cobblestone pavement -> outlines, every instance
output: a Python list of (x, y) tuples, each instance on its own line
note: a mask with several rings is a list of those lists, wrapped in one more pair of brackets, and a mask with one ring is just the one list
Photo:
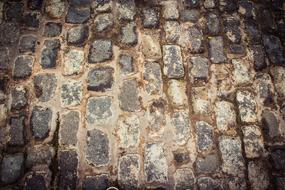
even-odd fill
[(62, 189), (104, 190), (112, 186), (122, 189), (191, 189), (208, 190), (212, 189), (239, 190), (247, 189), (258, 190), (274, 189), (285, 190), (285, 60), (284, 56), (285, 34), (285, 3), (281, 0), (136, 0), (13, 0), (0, 0), (0, 162), (0, 189), (10, 190), (25, 189), (29, 190)]

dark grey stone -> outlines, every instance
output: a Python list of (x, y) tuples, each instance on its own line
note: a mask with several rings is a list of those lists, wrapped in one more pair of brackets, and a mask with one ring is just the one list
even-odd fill
[(219, 184), (219, 182), (215, 180), (210, 177), (200, 177), (197, 181), (197, 183), (199, 190), (219, 190), (223, 189)]
[(99, 174), (101, 175), (91, 176), (86, 176), (83, 183), (83, 189), (86, 190), (95, 190), (93, 189), (100, 190), (106, 190), (110, 185), (109, 175), (107, 174)]
[(32, 73), (33, 63), (34, 65), (34, 58), (31, 56), (25, 55), (21, 55), (17, 57), (14, 64), (13, 73), (13, 78), (17, 79), (21, 79), (29, 77)]
[(9, 61), (9, 52), (8, 48), (0, 48), (0, 69), (6, 70), (9, 69), (10, 66)]
[(228, 13), (232, 13), (236, 11), (237, 11), (238, 7), (238, 2), (235, 0), (220, 0), (220, 5), (219, 9), (222, 11), (224, 11)]
[(109, 40), (95, 40), (91, 45), (89, 52), (88, 59), (89, 63), (95, 63), (107, 61), (111, 59), (113, 55), (113, 46), (111, 41)]
[(89, 7), (83, 8), (79, 8), (71, 6), (70, 6), (68, 10), (68, 12), (66, 16), (66, 21), (67, 23), (78, 24), (84, 23), (89, 20), (90, 14), (90, 9)]
[(210, 45), (210, 53), (209, 51), (211, 61), (214, 63), (222, 63), (226, 61), (225, 52), (224, 54), (224, 49), (223, 38), (220, 36), (216, 37), (211, 38), (209, 43)]
[(143, 26), (146, 28), (157, 28), (159, 25), (159, 12), (154, 8), (145, 8), (144, 10), (143, 8), (142, 14), (142, 18)]
[(30, 35), (26, 35), (28, 36), (23, 36), (20, 40), (19, 48), (20, 52), (35, 52), (35, 48), (37, 40), (36, 36)]
[(33, 133), (33, 136), (37, 139), (43, 139), (47, 137), (51, 127), (52, 117), (52, 111), (50, 108), (46, 108), (39, 106), (34, 106), (34, 108), (33, 108), (30, 122), (31, 124), (31, 129)]
[(2, 23), (0, 26), (0, 45), (11, 45), (18, 41), (20, 33), (20, 26), (18, 24), (14, 23)]
[(191, 169), (186, 168), (176, 169), (174, 176), (175, 184), (175, 189), (178, 190), (194, 189), (195, 187), (195, 182), (194, 175)]
[(198, 173), (210, 173), (215, 172), (219, 169), (220, 165), (219, 157), (215, 154), (211, 154), (204, 157), (198, 157), (196, 161), (196, 169)]
[(269, 59), (272, 64), (284, 64), (285, 62), (283, 51), (283, 47), (281, 42), (279, 38), (275, 36), (271, 35), (264, 35), (263, 38), (263, 43), (265, 51), (266, 52)]
[(57, 79), (55, 75), (56, 74), (52, 74), (49, 73), (45, 74), (40, 74), (35, 76), (33, 82), (34, 84), (34, 88), (36, 96), (40, 101), (45, 102), (49, 101), (50, 100), (54, 97), (55, 91), (57, 87)]
[(94, 24), (95, 22), (95, 29), (97, 32), (101, 32), (107, 30), (109, 30), (113, 25), (113, 18), (112, 14), (108, 13), (102, 13), (104, 14), (99, 14), (95, 19)]
[[(87, 6), (91, 4), (92, 2), (92, 0), (69, 0), (69, 4), (72, 6)], [(99, 0), (101, 1), (103, 0)]]
[(138, 94), (138, 83), (136, 80), (132, 79), (133, 80), (128, 80), (123, 82), (119, 96), (120, 108), (124, 111), (132, 112), (140, 110), (141, 107)]
[(57, 39), (53, 39), (55, 40), (45, 40), (44, 44), (44, 48), (42, 50), (41, 57), (41, 61), (40, 63), (43, 69), (51, 68), (55, 68), (56, 67), (56, 63), (58, 56), (58, 54), (60, 46), (60, 41)]
[(238, 55), (242, 55), (245, 54), (245, 47), (243, 45), (237, 44), (230, 44), (229, 47), (229, 53)]
[(131, 190), (134, 189), (138, 189), (139, 183), (139, 177), (140, 163), (139, 156), (134, 154), (130, 154), (132, 155), (127, 155), (120, 157), (118, 167), (118, 177), (119, 181), (118, 182), (121, 189)]
[(263, 128), (263, 132), (266, 138), (272, 138), (276, 137), (280, 135), (279, 127), (279, 123), (274, 113), (268, 110), (264, 110), (262, 113), (262, 120)]
[(184, 2), (186, 3), (184, 4), (190, 8), (195, 8), (199, 6), (200, 4), (200, 0), (185, 0)]
[(63, 114), (62, 115), (60, 125), (60, 144), (63, 146), (67, 146), (72, 145), (70, 146), (75, 146), (77, 142), (77, 133), (80, 123), (80, 115), (78, 111), (70, 111)]
[(9, 2), (6, 4), (5, 13), (5, 17), (7, 21), (17, 22), (21, 22), (23, 18), (22, 17), (24, 9), (24, 4), (20, 2)]
[(134, 72), (135, 70), (134, 61), (132, 56), (124, 54), (121, 54), (119, 58), (119, 65), (120, 63), (121, 72), (124, 74), (129, 74)]
[(276, 149), (272, 151), (271, 150), (270, 157), (271, 163), (275, 171), (276, 170), (285, 171), (285, 149)]
[(61, 189), (67, 189), (74, 190), (76, 189), (77, 179), (77, 175), (78, 157), (77, 152), (72, 150), (60, 150), (59, 153), (58, 165), (59, 167), (59, 179), (58, 188)]
[(41, 13), (39, 12), (28, 12), (30, 13), (26, 13), (23, 18), (23, 23), (24, 23), (26, 27), (33, 28), (39, 28), (40, 21), (41, 15)]
[(80, 25), (75, 27), (74, 27), (68, 30), (67, 33), (67, 41), (68, 45), (71, 45), (80, 46), (84, 45), (86, 41), (88, 38), (89, 34), (89, 30), (88, 26), (84, 25)]
[(239, 3), (239, 9), (241, 9), (244, 11), (239, 11), (244, 17), (249, 18), (253, 18), (255, 15), (255, 7), (253, 2), (251, 1), (245, 0), (241, 0)]
[(180, 17), (181, 21), (186, 22), (197, 22), (199, 19), (201, 15), (199, 10), (195, 9), (184, 9), (186, 10), (182, 10), (180, 14)]
[(12, 99), (11, 108), (13, 110), (18, 110), (22, 109), (26, 107), (28, 103), (27, 97), (27, 93), (26, 89), (22, 86), (16, 86), (18, 87), (14, 87), (11, 91), (11, 95)]
[(88, 74), (87, 85), (87, 89), (93, 91), (99, 91), (104, 92), (112, 87), (114, 80), (113, 73), (114, 75), (114, 69), (111, 67), (99, 67), (101, 68), (96, 68), (91, 70)]
[(241, 41), (241, 32), (239, 26), (240, 28), (240, 21), (232, 17), (228, 17), (230, 18), (226, 18), (223, 23), (224, 27), (224, 31), (229, 42), (234, 43), (240, 43)]
[(190, 160), (190, 153), (185, 149), (180, 149), (173, 151), (173, 155), (174, 159), (177, 164), (185, 164), (189, 162)]
[(169, 78), (182, 78), (184, 75), (184, 69), (183, 62), (182, 58), (181, 51), (180, 47), (175, 45), (164, 45), (163, 48), (163, 60), (164, 64), (163, 73)]
[(55, 154), (54, 148), (50, 146), (46, 145), (34, 145), (36, 146), (32, 146), (28, 147), (27, 152), (27, 156), (26, 160), (25, 165), (27, 168), (32, 168), (33, 166), (40, 165), (44, 165), (44, 164), (49, 166), (50, 165)]
[(253, 54), (254, 66), (255, 70), (257, 70), (258, 71), (263, 69), (266, 68), (265, 55), (264, 51), (263, 46), (259, 45), (256, 45), (252, 47)]
[(93, 129), (95, 130), (89, 131), (87, 133), (87, 141), (86, 158), (89, 163), (94, 165), (96, 166), (100, 166), (107, 165), (109, 161), (109, 140), (107, 134), (106, 134), (101, 131), (97, 129)]
[(198, 80), (207, 81), (209, 77), (209, 62), (207, 58), (199, 57), (192, 57), (191, 61), (192, 65), (191, 70), (190, 77), (193, 77), (194, 81), (200, 81)]
[(47, 37), (55, 37), (60, 35), (62, 30), (62, 24), (60, 23), (48, 22), (45, 24), (44, 31), (44, 36)]
[(149, 63), (145, 63), (144, 69), (144, 73), (143, 77), (146, 82), (147, 80), (147, 84), (145, 85), (145, 89), (148, 94), (157, 94), (161, 92), (162, 90), (162, 83), (163, 83), (162, 79), (162, 75), (161, 68), (159, 64), (160, 63), (154, 62), (147, 62)]
[(245, 20), (244, 23), (245, 27), (246, 39), (249, 43), (254, 44), (260, 44), (261, 40), (261, 31), (259, 30), (258, 25), (257, 25), (255, 20)]
[(131, 46), (137, 44), (138, 38), (138, 36), (136, 30), (136, 23), (134, 22), (130, 22), (128, 23), (121, 28), (121, 42), (123, 45), (127, 45)]
[(25, 182), (25, 190), (48, 190), (49, 182), (47, 179), (48, 178), (42, 171), (40, 172), (29, 172), (26, 177)]
[(213, 148), (214, 144), (213, 134), (213, 130), (212, 126), (207, 123), (203, 121), (198, 121), (200, 122), (196, 122), (196, 126), (197, 140), (197, 145), (198, 151), (202, 152), (211, 150)]
[(261, 30), (267, 32), (275, 32), (277, 28), (277, 26), (273, 15), (271, 10), (270, 10), (266, 7), (260, 7), (257, 12), (257, 17), (261, 22), (259, 23), (260, 25)]
[(23, 169), (24, 157), (23, 153), (16, 153), (18, 154), (13, 154), (5, 155), (3, 158), (1, 166), (1, 179), (2, 183), (7, 184), (13, 183), (17, 181), (20, 177), (23, 172)]
[(25, 126), (24, 122), (25, 118), (24, 116), (19, 116), (21, 117), (11, 117), (10, 120), (10, 128), (9, 132), (10, 136), (9, 141), (9, 145), (14, 146), (23, 146), (25, 143)]
[(41, 10), (43, 2), (43, 0), (28, 0), (28, 8), (32, 10)]

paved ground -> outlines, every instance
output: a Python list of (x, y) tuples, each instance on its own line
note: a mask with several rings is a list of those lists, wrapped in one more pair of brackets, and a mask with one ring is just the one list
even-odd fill
[(285, 3), (281, 0), (218, 0), (188, 0), (182, 1), (134, 0), (46, 0), (8, 1), (2, 0), (0, 4), (0, 149), (1, 156), (0, 179), (0, 189), (75, 189), (102, 190), (114, 185), (120, 189), (248, 189), (259, 190), (272, 189), (285, 190), (285, 63), (283, 47), (285, 43)]

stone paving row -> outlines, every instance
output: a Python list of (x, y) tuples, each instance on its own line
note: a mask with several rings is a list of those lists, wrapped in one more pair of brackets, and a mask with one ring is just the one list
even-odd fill
[(201, 190), (218, 189), (243, 190), (285, 189), (285, 66), (285, 3), (281, 0), (115, 0), (2, 0), (0, 6), (0, 189), (65, 189), (104, 190), (112, 186), (122, 189), (197, 189)]

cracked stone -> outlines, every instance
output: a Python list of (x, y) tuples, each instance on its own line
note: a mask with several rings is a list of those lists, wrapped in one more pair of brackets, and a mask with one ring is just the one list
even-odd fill
[(220, 31), (221, 27), (220, 29), (220, 22), (219, 17), (218, 15), (213, 13), (209, 13), (206, 17), (207, 23), (207, 32), (211, 35), (218, 35)]
[(218, 189), (222, 189), (221, 184), (220, 186), (218, 181), (213, 179), (210, 177), (199, 177), (199, 179), (197, 181), (197, 185), (199, 189), (200, 190)]
[[(0, 48), (0, 69), (6, 70), (7, 69), (10, 67), (9, 64), (9, 52), (8, 48)], [(1, 32), (0, 34), (1, 36)]]
[(146, 90), (148, 94), (160, 94), (162, 91), (162, 83), (163, 85), (162, 77), (161, 68), (159, 64), (155, 62), (147, 62), (146, 64), (145, 62), (144, 73), (144, 80), (146, 81), (145, 90)]
[(41, 55), (41, 60), (40, 65), (41, 65), (43, 69), (54, 68), (56, 67), (56, 64), (59, 52), (60, 46), (60, 41), (57, 39), (53, 39), (55, 40), (45, 40)]
[(52, 120), (53, 118), (53, 113), (51, 109), (52, 108), (38, 106), (34, 106), (32, 112), (32, 113), (30, 121), (31, 125), (31, 129), (33, 133), (33, 136), (37, 139), (43, 139), (47, 137), (52, 126), (54, 124)]
[(0, 25), (0, 45), (11, 45), (17, 42), (19, 38), (20, 32), (20, 26), (18, 24), (14, 23), (4, 23)]
[(171, 125), (173, 126), (174, 130), (174, 140), (178, 145), (182, 145), (186, 144), (189, 138), (190, 134), (190, 128), (189, 115), (188, 111), (181, 111), (176, 110), (171, 117)]
[(177, 190), (190, 189), (194, 189), (194, 181), (195, 181), (193, 172), (192, 170), (187, 168), (182, 168), (184, 169), (177, 169), (174, 174), (174, 178), (175, 188)]
[(97, 129), (93, 129), (95, 130), (89, 131), (87, 133), (87, 141), (86, 158), (89, 163), (94, 165), (97, 166), (103, 166), (108, 164), (110, 159), (109, 156), (110, 152), (109, 151), (109, 140), (107, 134)]
[(157, 60), (161, 58), (162, 56), (160, 44), (159, 37), (159, 35), (153, 35), (143, 34), (142, 37), (142, 52), (147, 59)]
[(172, 152), (173, 153), (173, 157), (176, 163), (179, 164), (185, 164), (189, 162), (190, 162), (190, 158), (189, 153), (187, 150), (181, 149), (179, 149)]
[(125, 54), (121, 54), (119, 58), (119, 63), (121, 72), (126, 75), (127, 74), (129, 74), (135, 72), (135, 69), (133, 57), (129, 55)]
[(65, 12), (65, 2), (62, 0), (48, 0), (45, 5), (45, 11), (50, 18), (57, 19), (62, 17)]
[(86, 176), (83, 183), (83, 189), (86, 190), (95, 190), (93, 189), (100, 190), (106, 190), (109, 186), (110, 188), (110, 184), (109, 175), (107, 174), (99, 174), (101, 175), (91, 176)]
[(157, 99), (159, 100), (154, 100), (151, 104), (148, 109), (147, 115), (148, 127), (150, 130), (150, 132), (156, 135), (160, 134), (161, 130), (163, 132), (164, 127), (166, 123), (165, 111), (166, 107), (166, 102), (162, 99)]
[(243, 135), (243, 139), (246, 157), (249, 158), (254, 158), (262, 156), (264, 151), (263, 139), (261, 130), (258, 126), (254, 125), (249, 125), (251, 126), (243, 126), (242, 129)]
[(228, 130), (234, 128), (236, 128), (237, 124), (236, 119), (236, 115), (234, 106), (232, 103), (225, 101), (221, 101), (217, 102), (215, 107), (216, 121), (217, 128), (222, 132), (226, 132)]
[(234, 138), (225, 136), (221, 136), (219, 139), (219, 147), (221, 152), (222, 160), (222, 168), (223, 172), (237, 176), (243, 175), (245, 168), (244, 159), (242, 155), (241, 141), (240, 140), (238, 137)]
[(281, 67), (277, 66), (279, 67), (271, 67), (270, 69), (270, 73), (273, 78), (274, 86), (275, 84), (275, 89), (277, 93), (280, 98), (285, 97), (285, 68), (280, 66)]
[(87, 123), (90, 124), (95, 124), (99, 125), (108, 124), (110, 121), (112, 117), (113, 113), (112, 102), (112, 98), (107, 96), (102, 96), (100, 97), (92, 97), (88, 99), (87, 104), (86, 112), (87, 114)]
[(39, 165), (43, 165), (45, 164), (49, 166), (52, 162), (52, 160), (55, 154), (55, 151), (53, 147), (45, 145), (36, 145), (28, 147), (27, 152), (27, 156), (26, 160), (25, 165), (27, 168), (31, 168), (34, 166)]
[(46, 37), (56, 37), (60, 35), (62, 30), (62, 24), (58, 23), (51, 22), (47, 22), (44, 27), (44, 31), (43, 35)]
[(261, 161), (250, 161), (248, 164), (248, 175), (249, 181), (253, 190), (264, 190), (268, 189), (270, 184), (268, 171), (266, 167), (265, 166), (266, 164)]
[(102, 32), (106, 30), (109, 30), (113, 25), (113, 18), (112, 14), (108, 13), (102, 13), (104, 14), (100, 14), (96, 17), (94, 22), (96, 31), (98, 32)]
[(121, 40), (120, 40), (123, 45), (127, 45), (131, 46), (136, 45), (138, 41), (138, 37), (136, 29), (136, 25), (135, 22), (130, 22), (128, 23), (121, 28)]
[(203, 114), (207, 115), (211, 113), (211, 103), (209, 98), (208, 97), (209, 90), (205, 87), (196, 87), (191, 90), (193, 90), (192, 101), (193, 110), (195, 114)]
[(60, 128), (59, 132), (60, 140), (59, 140), (61, 145), (63, 146), (67, 145), (75, 146), (77, 142), (77, 132), (79, 128), (80, 122), (81, 121), (80, 114), (78, 111), (70, 111), (63, 113), (61, 117)]
[(184, 81), (180, 81), (173, 79), (168, 81), (168, 88), (167, 93), (169, 97), (170, 101), (170, 102), (175, 108), (179, 108), (187, 106), (188, 103), (187, 103), (186, 88), (186, 84)]
[(268, 110), (264, 110), (262, 113), (262, 122), (263, 132), (264, 136), (268, 139), (268, 138), (272, 138), (272, 139), (279, 136), (284, 136), (285, 134), (285, 130), (281, 128), (279, 120), (278, 120), (276, 115), (272, 112)]
[(223, 40), (221, 36), (217, 36), (219, 37), (215, 37), (211, 38), (209, 43), (210, 47), (210, 58), (213, 63), (222, 63), (226, 61), (226, 58), (224, 52), (224, 47)]
[(20, 52), (35, 52), (35, 48), (37, 40), (37, 39), (35, 36), (31, 35), (26, 35), (28, 36), (23, 36), (20, 40), (19, 48)]
[(58, 188), (61, 189), (76, 189), (77, 179), (77, 174), (78, 160), (78, 156), (76, 151), (72, 150), (60, 150), (59, 153), (59, 157), (58, 162), (59, 170), (58, 177), (59, 175)]
[(23, 79), (29, 77), (32, 73), (32, 68), (34, 64), (34, 58), (31, 56), (25, 55), (21, 55), (16, 58), (13, 69), (13, 78), (18, 79)]
[(175, 1), (165, 1), (167, 2), (163, 2), (162, 13), (163, 18), (167, 20), (177, 20), (179, 17), (179, 11), (177, 6), (178, 6), (177, 2)]
[(89, 7), (83, 8), (79, 8), (71, 6), (70, 6), (68, 10), (68, 12), (66, 16), (66, 22), (69, 23), (76, 24), (80, 24), (84, 23), (88, 21), (90, 16), (90, 9)]
[(144, 170), (146, 178), (146, 181), (149, 183), (155, 182), (160, 183), (164, 183), (169, 180), (168, 179), (168, 167), (166, 157), (163, 146), (163, 144), (159, 143), (154, 143), (150, 144), (146, 144), (144, 151), (144, 156), (145, 160), (144, 165)]
[(278, 170), (283, 171), (285, 170), (285, 150), (283, 149), (277, 149), (273, 150), (270, 154), (270, 162), (273, 167), (274, 170)]
[(43, 4), (43, 0), (28, 0), (28, 5), (29, 9), (34, 10), (41, 10)]
[(96, 40), (92, 43), (89, 51), (88, 60), (89, 63), (97, 63), (107, 61), (112, 59), (113, 55), (113, 45), (111, 41), (109, 40), (104, 40), (100, 39), (102, 40)]
[(121, 89), (118, 99), (119, 97), (119, 103), (120, 107), (123, 111), (132, 112), (139, 111), (141, 108), (140, 98), (138, 94), (139, 94), (139, 85), (136, 79), (131, 79), (129, 80), (124, 81), (121, 87)]
[(189, 9), (184, 9), (186, 10), (181, 11), (180, 16), (181, 21), (186, 22), (197, 22), (201, 16), (201, 14), (199, 10), (193, 9), (187, 10)]
[(197, 123), (196, 121), (197, 144), (197, 148), (199, 152), (208, 152), (212, 150), (214, 146), (214, 142), (213, 127), (209, 124), (203, 121), (198, 121)]
[(56, 74), (52, 74), (49, 73), (45, 74), (40, 74), (35, 76), (33, 81), (35, 90), (36, 97), (41, 101), (44, 102), (46, 102), (50, 100), (54, 97), (57, 86), (57, 79), (55, 75)]
[(163, 61), (164, 65), (163, 72), (168, 78), (180, 78), (184, 77), (184, 71), (183, 62), (182, 58), (181, 51), (180, 47), (175, 45), (164, 45), (163, 48)]
[(249, 18), (255, 17), (256, 13), (255, 15), (255, 10), (254, 3), (250, 1), (246, 0), (243, 0), (239, 2), (239, 7), (238, 12), (244, 16), (244, 17)]
[(80, 81), (72, 80), (68, 80), (63, 83), (61, 87), (61, 101), (62, 105), (67, 106), (75, 106), (80, 105), (83, 95), (83, 89), (82, 82)]
[(111, 67), (98, 67), (100, 68), (91, 69), (93, 70), (89, 71), (87, 81), (87, 89), (91, 91), (104, 92), (111, 89), (113, 85), (114, 81), (114, 76), (113, 78), (114, 73), (114, 69)]
[(232, 17), (228, 17), (230, 18), (226, 18), (223, 23), (224, 27), (224, 31), (226, 35), (228, 40), (232, 43), (240, 43), (241, 41), (241, 35), (240, 28), (240, 24), (239, 20), (236, 19)]
[(248, 91), (237, 91), (236, 98), (236, 99), (238, 106), (241, 122), (246, 123), (253, 123), (257, 121), (256, 102), (252, 93)]
[(139, 155), (133, 154), (128, 154), (130, 155), (126, 155), (119, 158), (118, 173), (118, 182), (120, 187), (127, 190), (130, 189), (136, 189), (139, 187), (139, 183), (140, 165)]
[(81, 70), (84, 63), (84, 51), (75, 49), (70, 49), (64, 54), (64, 58), (63, 73), (65, 75), (71, 75), (78, 74)]
[(143, 9), (142, 14), (142, 18), (143, 26), (146, 28), (156, 28), (158, 27), (160, 22), (159, 21), (159, 13), (156, 9), (152, 8), (145, 8), (147, 9)]
[(272, 64), (284, 64), (285, 62), (285, 60), (283, 52), (283, 47), (281, 42), (279, 38), (275, 36), (271, 35), (263, 35), (263, 43), (265, 51), (266, 52), (269, 59)]
[(207, 58), (199, 57), (192, 57), (191, 60), (192, 66), (189, 73), (189, 77), (193, 79), (192, 80), (193, 82), (201, 80), (203, 81), (207, 81), (209, 77), (209, 62)]
[(27, 91), (24, 86), (15, 86), (17, 87), (13, 87), (11, 91), (11, 98), (12, 100), (11, 105), (11, 109), (16, 110), (20, 110), (24, 108), (28, 105), (27, 95)]
[(117, 134), (119, 139), (119, 146), (125, 149), (129, 148), (130, 147), (138, 147), (139, 143), (140, 133), (140, 123), (139, 118), (135, 115), (131, 114), (133, 115), (123, 115), (119, 117), (118, 122)]
[(250, 71), (250, 64), (247, 60), (243, 59), (232, 59), (232, 63), (234, 67), (233, 76), (234, 79), (236, 84), (239, 85), (245, 85), (250, 84), (253, 80), (253, 76)]
[(24, 166), (23, 168), (24, 161), (24, 157), (23, 153), (18, 153), (16, 154), (9, 154), (4, 156), (2, 161), (1, 168), (1, 179), (2, 183), (7, 184), (13, 183), (17, 181), (19, 179), (23, 172)]
[(259, 45), (254, 45), (252, 49), (253, 55), (254, 66), (255, 70), (257, 70), (258, 71), (263, 69), (266, 68), (265, 55), (264, 51), (263, 46)]
[(25, 182), (25, 189), (38, 189), (45, 190), (50, 188), (51, 178), (51, 172), (41, 171), (31, 171), (26, 175)]
[(80, 25), (75, 27), (74, 27), (68, 30), (67, 33), (67, 41), (68, 45), (81, 46), (83, 46), (88, 38), (89, 34), (89, 30), (88, 26), (84, 25)]
[(211, 173), (215, 172), (219, 169), (220, 165), (220, 163), (219, 158), (217, 154), (209, 154), (211, 155), (207, 155), (204, 157), (198, 157), (196, 161), (196, 169), (198, 173)]
[(19, 116), (21, 117), (11, 117), (10, 120), (10, 132), (9, 145), (14, 146), (23, 146), (25, 143), (25, 136), (24, 132), (25, 126), (24, 122), (25, 118), (24, 116)]
[(136, 13), (136, 9), (134, 0), (118, 0), (120, 1), (116, 2), (116, 6), (118, 13), (117, 17), (118, 15), (119, 20), (125, 20), (130, 21), (134, 20)]

